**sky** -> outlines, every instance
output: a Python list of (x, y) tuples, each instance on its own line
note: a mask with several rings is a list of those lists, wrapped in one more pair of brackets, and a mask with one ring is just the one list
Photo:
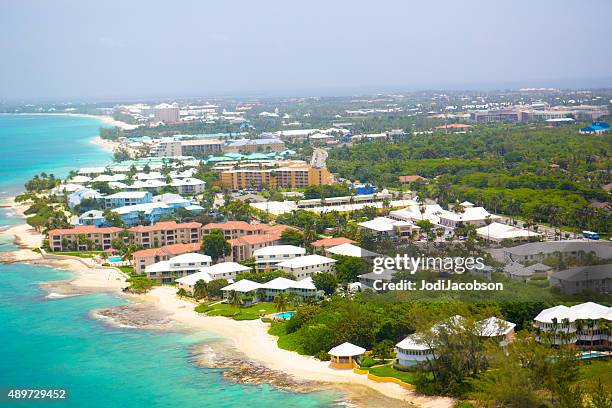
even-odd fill
[(488, 0), (369, 1), (319, 0), (298, 1), (238, 0), (224, 1), (142, 0), (68, 1), (1, 0), (0, 5), (0, 100), (37, 100), (67, 98), (98, 99), (184, 96), (317, 95), (349, 94), (363, 92), (439, 89), (514, 89), (522, 87), (612, 87), (612, 0), (517, 0), (500, 2)]

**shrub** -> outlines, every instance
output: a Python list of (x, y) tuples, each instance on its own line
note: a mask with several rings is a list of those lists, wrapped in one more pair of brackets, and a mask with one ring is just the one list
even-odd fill
[(330, 356), (329, 355), (326, 351), (319, 351), (313, 356), (316, 358), (322, 361), (328, 361), (330, 360)]

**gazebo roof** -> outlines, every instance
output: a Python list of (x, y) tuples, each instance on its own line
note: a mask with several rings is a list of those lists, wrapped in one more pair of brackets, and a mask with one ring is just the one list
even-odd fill
[(366, 349), (360, 347), (348, 342), (346, 342), (333, 348), (328, 351), (329, 355), (340, 357), (344, 357), (361, 355), (365, 353)]

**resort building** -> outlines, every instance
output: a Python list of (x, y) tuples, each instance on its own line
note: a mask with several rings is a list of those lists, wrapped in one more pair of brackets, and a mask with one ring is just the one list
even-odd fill
[(276, 269), (276, 265), (280, 262), (302, 256), (306, 255), (306, 250), (303, 248), (291, 245), (272, 245), (266, 247), (254, 250), (252, 253), (255, 259), (256, 269), (258, 272), (262, 272), (266, 270), (272, 270)]
[(121, 192), (110, 195), (104, 197), (105, 208), (115, 208), (150, 203), (153, 195), (149, 192), (143, 191), (130, 191), (128, 192)]
[(145, 268), (148, 266), (158, 262), (168, 260), (179, 255), (192, 252), (198, 252), (200, 249), (200, 243), (180, 244), (169, 245), (158, 248), (153, 248), (136, 251), (132, 255), (134, 268), (136, 273), (141, 274), (145, 274)]
[(551, 275), (549, 280), (551, 287), (555, 287), (559, 289), (560, 293), (567, 294), (572, 294), (589, 292), (606, 293), (612, 293), (612, 264), (603, 264), (601, 265), (575, 267), (557, 272)]
[(84, 225), (72, 228), (64, 229), (53, 229), (48, 232), (49, 248), (53, 251), (65, 251), (74, 250), (78, 251), (98, 249), (99, 250), (105, 250), (111, 248), (111, 241), (116, 238), (121, 238), (120, 234), (123, 230), (122, 228), (114, 227), (99, 228), (95, 226)]
[(377, 238), (382, 239), (384, 238), (396, 240), (403, 239), (408, 239), (412, 236), (412, 232), (420, 229), (419, 227), (408, 221), (400, 221), (385, 217), (378, 217), (371, 220), (358, 223), (361, 228), (371, 231)]
[(346, 369), (352, 369), (354, 365), (359, 363), (356, 361), (365, 355), (366, 349), (360, 347), (348, 342), (342, 344), (334, 347), (327, 352), (331, 356), (330, 365), (335, 368)]
[(173, 187), (177, 188), (179, 194), (183, 195), (192, 196), (200, 194), (204, 192), (205, 188), (205, 182), (201, 180), (194, 178), (187, 178), (183, 179), (173, 179), (170, 185)]
[(252, 224), (242, 221), (228, 221), (224, 223), (211, 223), (207, 224), (202, 227), (202, 235), (208, 235), (215, 231), (221, 231), (226, 239), (235, 239), (243, 236), (263, 234), (281, 234), (286, 229), (290, 227), (280, 224), (272, 226), (265, 224)]
[(126, 225), (130, 226), (155, 223), (156, 222), (163, 217), (171, 215), (173, 211), (173, 208), (164, 203), (154, 202), (149, 203), (125, 206), (112, 209), (120, 215), (122, 220)]
[(535, 276), (547, 276), (547, 272), (551, 270), (552, 268), (548, 266), (541, 263), (536, 263), (528, 266), (524, 266), (517, 262), (511, 262), (504, 267), (504, 274), (508, 277), (514, 280), (525, 282), (531, 278)]
[(460, 213), (451, 211), (443, 211), (438, 214), (439, 220), (439, 224), (445, 227), (455, 229), (459, 224), (468, 225), (474, 225), (479, 226), (486, 225), (486, 220), (488, 219), (492, 221), (500, 218), (500, 217), (489, 213), (487, 210), (482, 207), (464, 207), (464, 211)]
[(175, 244), (198, 243), (201, 241), (201, 224), (196, 222), (182, 223), (178, 223), (174, 221), (167, 221), (165, 222), (158, 222), (149, 226), (136, 226), (129, 229), (130, 238), (135, 244), (144, 248), (152, 248)]
[(333, 238), (326, 238), (320, 239), (311, 243), (311, 245), (315, 251), (322, 251), (326, 249), (326, 248), (330, 248), (336, 246), (347, 243), (351, 244), (355, 244), (356, 242), (348, 238), (342, 237), (335, 237)]
[(223, 299), (228, 299), (231, 292), (235, 292), (239, 294), (242, 298), (242, 304), (249, 305), (258, 302), (257, 291), (261, 285), (260, 283), (251, 281), (247, 279), (243, 279), (233, 283), (221, 289), (223, 294)]
[(496, 222), (492, 222), (490, 225), (481, 227), (476, 230), (477, 235), (487, 241), (492, 242), (499, 243), (505, 240), (518, 241), (541, 237), (541, 234), (531, 231)]
[(93, 225), (97, 227), (102, 227), (106, 222), (103, 211), (97, 210), (91, 210), (81, 214), (78, 218), (78, 225)]
[(222, 140), (210, 138), (192, 139), (183, 140), (182, 139), (172, 139), (162, 140), (156, 147), (154, 150), (158, 157), (176, 157), (191, 156), (200, 157), (221, 152), (223, 144)]
[(322, 272), (334, 272), (334, 264), (338, 261), (327, 257), (319, 255), (308, 255), (281, 262), (276, 265), (277, 269), (290, 273), (300, 279), (311, 277), (313, 273)]
[(202, 270), (206, 272), (214, 279), (219, 279), (234, 280), (237, 274), (243, 272), (247, 272), (251, 271), (251, 268), (235, 262), (220, 262)]
[(612, 321), (612, 308), (591, 302), (587, 302), (570, 307), (560, 305), (550, 308), (542, 310), (535, 318), (533, 324), (538, 332), (537, 340), (541, 342), (549, 343), (553, 345), (568, 344), (585, 345), (595, 346), (600, 345), (608, 345), (612, 344), (612, 332), (608, 329), (600, 328), (600, 322), (606, 322), (609, 328), (609, 322)]
[(254, 256), (254, 252), (259, 249), (274, 245), (280, 244), (281, 235), (277, 233), (267, 233), (263, 234), (246, 235), (229, 240), (232, 250), (232, 254), (225, 260), (231, 260), (235, 262), (243, 261)]
[(275, 138), (266, 138), (262, 139), (248, 139), (230, 140), (226, 141), (222, 148), (223, 152), (245, 152), (249, 153), (258, 152), (268, 152), (272, 151), (279, 152), (285, 150), (285, 145), (282, 140)]
[(167, 284), (174, 282), (174, 279), (193, 274), (201, 270), (199, 269), (211, 265), (211, 257), (207, 255), (203, 255), (198, 253), (186, 253), (171, 258), (168, 260), (161, 261), (145, 267), (144, 272), (148, 278), (158, 283)]
[(522, 263), (533, 262), (542, 262), (546, 258), (552, 255), (557, 255), (564, 259), (573, 258), (579, 259), (589, 254), (601, 259), (612, 259), (612, 242), (608, 241), (578, 240), (566, 240), (562, 241), (549, 241), (529, 243), (503, 249), (505, 262), (509, 262), (514, 261)]
[(69, 194), (67, 198), (67, 203), (69, 208), (72, 209), (81, 204), (84, 200), (93, 201), (103, 201), (103, 196), (98, 191), (87, 187), (82, 187)]
[(434, 352), (429, 346), (419, 340), (417, 335), (411, 335), (396, 344), (395, 349), (397, 364), (401, 366), (408, 367), (416, 365), (429, 359), (433, 358)]
[(313, 167), (307, 164), (297, 164), (273, 168), (257, 169), (232, 169), (221, 172), (221, 182), (228, 186), (231, 190), (251, 189), (260, 190), (265, 186), (273, 188), (300, 188), (333, 183), (333, 177), (329, 171), (325, 168), (319, 168)]
[(207, 272), (201, 270), (195, 273), (184, 276), (175, 280), (177, 285), (177, 289), (184, 289), (188, 295), (193, 296), (194, 287), (197, 282), (201, 280), (207, 283), (215, 279)]
[(299, 281), (279, 277), (263, 284), (244, 279), (222, 288), (224, 298), (227, 298), (228, 293), (232, 291), (238, 292), (242, 295), (253, 295), (252, 303), (263, 301), (272, 301), (278, 294), (294, 294), (305, 298), (317, 296), (317, 289), (310, 278), (303, 279)]

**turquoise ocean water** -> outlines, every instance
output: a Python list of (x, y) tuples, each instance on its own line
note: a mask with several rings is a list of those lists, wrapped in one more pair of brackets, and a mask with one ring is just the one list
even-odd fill
[[(0, 387), (56, 387), (69, 389), (69, 398), (63, 402), (41, 403), (0, 403), (0, 407), (165, 407), (174, 406), (183, 408), (196, 407), (323, 407), (332, 405), (338, 394), (329, 392), (304, 394), (281, 391), (266, 385), (254, 386), (237, 384), (223, 378), (219, 370), (197, 367), (190, 362), (193, 347), (212, 338), (208, 333), (188, 334), (112, 327), (99, 320), (90, 317), (90, 310), (126, 303), (120, 298), (106, 294), (85, 295), (50, 300), (38, 286), (38, 282), (69, 278), (71, 273), (46, 267), (18, 264), (0, 264)], [(111, 156), (88, 141), (96, 135), (101, 123), (94, 119), (54, 116), (0, 116), (0, 196), (20, 192), (24, 182), (35, 173), (45, 171), (64, 177), (71, 168), (104, 164)], [(19, 221), (0, 209), (0, 227)], [(12, 244), (0, 243), (0, 251), (13, 249)]]

